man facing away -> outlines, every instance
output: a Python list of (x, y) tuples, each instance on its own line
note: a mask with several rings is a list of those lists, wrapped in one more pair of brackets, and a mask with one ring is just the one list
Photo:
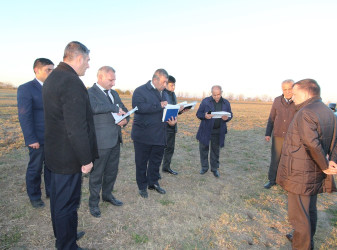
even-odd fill
[(44, 149), (44, 116), (42, 96), (42, 87), (45, 80), (55, 67), (51, 60), (44, 58), (37, 58), (34, 63), (33, 68), (36, 78), (31, 81), (21, 85), (18, 87), (17, 96), (18, 112), (19, 120), (24, 137), (26, 146), (28, 146), (29, 154), (29, 160), (26, 175), (26, 190), (31, 203), (34, 208), (44, 207), (45, 205), (41, 198), (41, 174), (43, 169), (46, 195), (47, 199), (50, 195), (50, 172), (45, 164)]
[(268, 176), (269, 181), (264, 185), (264, 188), (269, 189), (276, 184), (276, 178), (278, 166), (280, 159), (282, 149), (283, 141), (290, 123), (292, 120), (295, 113), (295, 106), (292, 100), (292, 88), (294, 81), (289, 79), (282, 82), (282, 90), (283, 94), (275, 98), (271, 109), (266, 129), (265, 138), (266, 141), (269, 142), (273, 133), (272, 139), (271, 154), (271, 160), (269, 169)]
[(80, 249), (76, 243), (77, 238), (81, 236), (77, 234), (78, 218), (77, 211), (80, 205), (81, 187), (82, 172), (89, 173), (93, 166), (93, 162), (98, 156), (93, 116), (86, 87), (78, 76), (83, 76), (89, 66), (89, 51), (87, 47), (80, 42), (74, 41), (68, 44), (65, 49), (63, 60), (49, 76), (44, 85), (43, 90), (43, 102), (45, 109), (45, 154), (47, 166), (51, 172), (51, 185), (50, 202), (51, 216), (56, 245), (57, 249)]
[[(154, 190), (161, 194), (165, 194), (167, 192), (158, 184), (159, 174), (159, 169), (163, 156), (166, 143), (166, 123), (162, 122), (163, 110), (167, 103), (162, 92), (166, 87), (168, 80), (168, 73), (163, 69), (157, 69), (154, 74), (151, 81), (135, 89), (132, 99), (132, 108), (138, 107), (138, 109), (135, 113), (134, 118), (131, 135), (131, 137), (134, 143), (136, 168), (136, 179), (140, 196), (144, 198), (148, 197), (147, 189)], [(167, 122), (172, 126), (176, 125), (177, 119), (171, 119)]]
[(337, 174), (337, 169), (334, 163), (327, 158), (332, 156), (332, 159), (336, 161), (337, 151), (337, 146), (333, 151), (333, 148), (336, 143), (336, 119), (333, 113), (322, 101), (320, 97), (320, 88), (316, 81), (312, 79), (306, 79), (296, 82), (293, 86), (293, 100), (296, 106), (297, 111), (292, 121), (289, 126), (284, 142), (276, 181), (282, 188), (288, 192), (288, 218), (294, 230), (292, 244), (292, 249), (314, 249), (314, 243), (313, 238), (316, 232), (317, 216), (317, 194), (324, 192), (335, 192), (336, 188), (332, 174)]
[[(201, 167), (200, 174), (204, 174), (208, 171), (209, 167), (208, 155), (210, 150), (210, 160), (211, 170), (214, 176), (218, 178), (220, 174), (218, 170), (219, 168), (219, 161), (220, 147), (224, 147), (225, 137), (227, 130), (227, 123), (232, 119), (233, 115), (231, 110), (231, 106), (228, 100), (222, 97), (222, 88), (218, 85), (214, 85), (211, 90), (212, 95), (203, 99), (196, 114), (197, 118), (201, 120), (197, 134), (196, 138), (199, 142), (199, 149), (200, 153)], [(230, 117), (225, 115), (218, 119), (212, 119), (213, 115), (209, 113), (216, 111), (225, 111), (230, 113), (232, 115)]]
[(115, 74), (115, 70), (109, 66), (103, 66), (98, 70), (97, 77), (97, 82), (90, 88), (88, 90), (91, 107), (92, 107), (97, 141), (99, 159), (95, 160), (92, 172), (90, 173), (89, 186), (90, 193), (89, 204), (90, 213), (95, 217), (100, 217), (101, 213), (99, 208), (100, 192), (102, 188), (102, 200), (110, 203), (116, 206), (121, 206), (124, 204), (112, 195), (113, 188), (117, 177), (120, 154), (120, 145), (122, 142), (122, 137), (121, 128), (125, 126), (129, 120), (129, 116), (116, 124), (112, 113), (115, 113), (119, 116), (123, 115), (128, 111), (121, 100), (117, 92), (111, 89), (115, 84), (116, 77)]

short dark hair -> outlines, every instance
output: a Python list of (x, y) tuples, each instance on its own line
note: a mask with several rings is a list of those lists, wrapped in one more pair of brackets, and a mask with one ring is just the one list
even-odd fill
[(152, 79), (159, 78), (159, 76), (165, 76), (167, 79), (169, 76), (166, 70), (164, 69), (157, 69), (154, 74), (152, 78)]
[(320, 96), (320, 87), (316, 81), (312, 79), (304, 79), (295, 83), (294, 83), (293, 87), (297, 86), (298, 88), (306, 91), (312, 96)]
[(73, 59), (78, 55), (80, 54), (84, 55), (88, 55), (90, 52), (90, 50), (83, 44), (77, 41), (73, 41), (69, 43), (68, 44), (65, 49), (63, 59), (66, 59), (71, 61)]
[(50, 59), (44, 58), (37, 58), (34, 62), (33, 67), (33, 71), (36, 68), (40, 68), (47, 65), (54, 65), (54, 64)]
[(172, 83), (175, 84), (176, 82), (176, 80), (173, 76), (169, 75), (168, 78), (168, 83)]

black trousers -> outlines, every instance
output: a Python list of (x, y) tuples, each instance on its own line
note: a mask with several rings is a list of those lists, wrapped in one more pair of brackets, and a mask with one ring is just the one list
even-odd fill
[(289, 221), (294, 229), (292, 245), (292, 249), (313, 249), (314, 245), (313, 238), (315, 234), (316, 230), (317, 220), (317, 195), (307, 196), (303, 195), (299, 195), (288, 192), (288, 213)]
[(39, 149), (34, 149), (28, 146), (29, 152), (29, 161), (26, 173), (26, 187), (27, 193), (31, 201), (32, 200), (37, 200), (41, 199), (41, 175), (43, 169), (44, 175), (44, 180), (45, 186), (46, 196), (50, 196), (50, 174), (51, 176), (50, 170), (46, 167), (45, 163), (44, 150), (44, 146), (40, 145)]
[(168, 132), (166, 133), (167, 137), (167, 144), (164, 150), (163, 162), (162, 166), (162, 170), (169, 170), (170, 168), (171, 160), (174, 153), (175, 147), (175, 141), (176, 133), (174, 132)]
[(81, 187), (81, 181), (82, 173), (71, 174), (67, 175), (62, 174), (58, 174), (51, 172), (51, 183), (50, 206), (52, 223), (53, 227), (54, 235), (56, 239), (56, 243), (57, 249), (70, 250), (77, 249), (78, 247), (76, 243), (77, 233), (78, 220), (78, 216), (77, 211), (80, 205)]
[(202, 171), (203, 170), (208, 170), (209, 168), (209, 163), (208, 158), (209, 152), (210, 150), (210, 159), (211, 171), (216, 171), (219, 167), (219, 155), (220, 151), (219, 140), (219, 134), (213, 134), (212, 133), (210, 142), (208, 146), (205, 145), (200, 142), (199, 143), (200, 158)]
[(102, 200), (111, 200), (113, 188), (117, 178), (119, 161), (120, 157), (120, 143), (117, 143), (115, 147), (107, 149), (98, 149), (99, 158), (94, 161), (94, 166), (89, 178), (89, 189), (90, 193), (89, 200), (89, 207), (97, 207), (99, 203), (100, 199), (100, 192), (102, 188)]
[(159, 171), (160, 165), (162, 161), (165, 146), (157, 145), (149, 145), (142, 143), (134, 141), (135, 156), (136, 170), (136, 179), (139, 190), (143, 190), (147, 188), (147, 186), (157, 184), (155, 185), (159, 185), (158, 181), (159, 177)]
[(284, 138), (282, 137), (276, 137), (272, 136), (271, 156), (271, 161), (268, 173), (268, 178), (271, 183), (275, 184), (276, 182), (277, 171), (281, 155), (282, 148), (284, 140)]

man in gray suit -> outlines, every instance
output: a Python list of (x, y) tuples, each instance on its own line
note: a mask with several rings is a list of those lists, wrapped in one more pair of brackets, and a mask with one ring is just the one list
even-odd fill
[(112, 112), (119, 116), (123, 115), (128, 111), (122, 102), (117, 92), (111, 89), (115, 84), (115, 71), (112, 67), (104, 66), (98, 70), (97, 81), (92, 87), (88, 89), (89, 97), (94, 116), (94, 121), (98, 147), (99, 159), (95, 160), (93, 169), (90, 174), (89, 185), (90, 194), (89, 201), (90, 214), (95, 217), (100, 217), (101, 213), (98, 205), (100, 200), (100, 191), (102, 188), (102, 200), (110, 203), (116, 206), (123, 206), (122, 202), (118, 200), (111, 194), (117, 177), (120, 152), (120, 143), (122, 143), (122, 139), (121, 128), (125, 126), (129, 120), (129, 116), (116, 124)]

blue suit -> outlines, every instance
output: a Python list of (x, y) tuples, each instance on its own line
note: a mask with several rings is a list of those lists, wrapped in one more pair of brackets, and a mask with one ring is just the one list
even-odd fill
[[(39, 149), (34, 149), (28, 146), (30, 159), (28, 165), (26, 175), (26, 182), (27, 192), (30, 200), (37, 200), (41, 199), (41, 175), (44, 162), (44, 114), (42, 98), (42, 85), (35, 79), (19, 86), (17, 93), (18, 114), (21, 127), (24, 137), (26, 146), (37, 142), (41, 145)], [(44, 178), (46, 191), (46, 195), (50, 196), (50, 171), (44, 166)]]

